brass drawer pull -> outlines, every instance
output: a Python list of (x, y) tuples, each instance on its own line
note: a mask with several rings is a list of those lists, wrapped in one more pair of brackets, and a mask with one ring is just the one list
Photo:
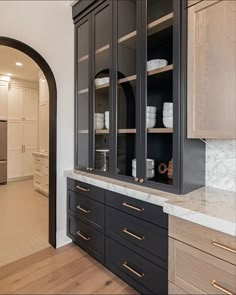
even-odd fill
[(36, 171), (41, 172), (41, 169), (36, 169)]
[(212, 242), (212, 246), (213, 245), (222, 249), (226, 250), (235, 254), (236, 254), (236, 250), (227, 246), (221, 244), (213, 240)]
[(77, 187), (76, 185), (76, 188), (85, 192), (89, 192), (90, 190), (91, 189), (87, 189), (82, 187), (78, 185)]
[(139, 236), (134, 234), (135, 233), (130, 232), (127, 228), (124, 228), (123, 231), (125, 233), (128, 235), (133, 237), (138, 240), (142, 241), (146, 238), (144, 236), (142, 237)]
[(125, 202), (123, 202), (122, 205), (131, 209), (135, 210), (139, 212), (143, 212), (144, 210), (144, 208), (139, 208), (131, 205)]
[(221, 291), (225, 293), (225, 294), (232, 295), (236, 295), (234, 293), (230, 291), (216, 283), (216, 282), (214, 279), (211, 284), (212, 284), (212, 286)]
[(81, 211), (88, 214), (92, 211), (84, 209), (83, 209), (79, 204), (76, 208)]
[(82, 232), (79, 231), (77, 232), (76, 232), (78, 236), (79, 236), (86, 241), (89, 241), (90, 239), (90, 237), (87, 237), (80, 233)]
[(136, 271), (128, 265), (129, 264), (125, 261), (122, 265), (131, 272), (140, 278), (143, 278), (144, 277), (144, 273), (140, 273)]

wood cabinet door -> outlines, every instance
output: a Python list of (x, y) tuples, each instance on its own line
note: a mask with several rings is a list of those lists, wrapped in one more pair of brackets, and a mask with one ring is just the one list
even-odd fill
[(6, 119), (7, 117), (7, 107), (8, 91), (8, 83), (2, 82), (0, 82), (0, 119)]
[(9, 91), (8, 100), (8, 119), (11, 120), (22, 120), (23, 118), (23, 111), (24, 93), (24, 89), (21, 87), (19, 87), (11, 86)]
[(227, 0), (223, 1), (208, 1), (204, 0), (193, 6), (188, 9), (188, 108), (188, 138), (207, 138), (230, 139), (236, 138), (236, 1), (231, 1)]

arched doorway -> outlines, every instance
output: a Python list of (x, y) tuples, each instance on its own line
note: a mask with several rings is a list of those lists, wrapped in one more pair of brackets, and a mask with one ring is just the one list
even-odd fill
[(52, 71), (48, 64), (42, 56), (36, 51), (32, 48), (26, 44), (20, 41), (11, 38), (0, 36), (0, 45), (7, 46), (18, 50), (24, 53), (34, 60), (38, 65), (41, 69), (46, 78), (48, 84), (49, 90), (50, 101), (49, 108), (49, 155), (50, 153), (49, 162), (49, 243), (54, 247), (56, 247), (56, 167), (56, 158), (57, 150), (56, 146), (57, 142), (57, 121), (57, 95), (56, 82)]

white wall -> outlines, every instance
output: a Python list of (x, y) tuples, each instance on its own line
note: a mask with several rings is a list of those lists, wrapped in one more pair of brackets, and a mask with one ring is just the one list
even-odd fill
[(58, 97), (58, 125), (57, 137), (58, 142), (57, 147), (57, 243), (57, 247), (69, 241), (66, 235), (66, 180), (63, 176), (63, 168), (73, 168), (73, 87), (73, 25), (71, 13), (71, 7), (68, 1), (21, 1), (0, 1), (0, 36), (10, 37), (21, 41), (32, 47), (41, 54), (48, 63), (54, 73), (57, 85)]

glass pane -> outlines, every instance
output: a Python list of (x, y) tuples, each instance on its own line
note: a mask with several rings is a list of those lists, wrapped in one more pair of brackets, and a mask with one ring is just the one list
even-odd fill
[(89, 95), (88, 84), (89, 66), (88, 68), (89, 60), (88, 50), (89, 46), (89, 38), (88, 40), (89, 32), (89, 26), (88, 21), (79, 27), (77, 32), (78, 36), (77, 53), (78, 62), (78, 66), (77, 70), (78, 74), (77, 87), (78, 87), (77, 100), (77, 129), (78, 133), (77, 152), (77, 164), (80, 168), (84, 168), (89, 166), (89, 140), (88, 136), (89, 122)]
[(110, 7), (107, 6), (95, 15), (95, 112), (94, 116), (95, 138), (95, 169), (105, 172), (109, 171), (109, 102), (110, 80), (110, 49), (111, 27)]
[(136, 123), (135, 119), (136, 105), (136, 0), (122, 0), (118, 2), (118, 38), (117, 42), (118, 50), (118, 86), (117, 93), (117, 126), (118, 130), (117, 139), (117, 172), (121, 175), (131, 176), (136, 177), (136, 131)]
[(147, 0), (147, 9), (148, 13), (147, 20), (147, 94), (146, 120), (147, 140), (146, 171), (146, 178), (151, 181), (169, 184), (173, 184), (173, 163), (172, 159), (173, 155), (173, 106), (173, 0)]

